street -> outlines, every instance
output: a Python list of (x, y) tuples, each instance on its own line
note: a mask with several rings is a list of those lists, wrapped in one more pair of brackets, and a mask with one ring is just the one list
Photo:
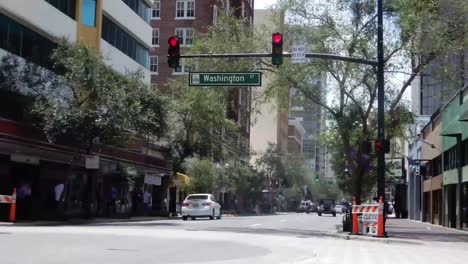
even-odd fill
[(336, 217), (326, 216), (319, 217), (314, 213), (309, 215), (302, 213), (290, 213), (267, 216), (225, 217), (221, 220), (206, 220), (202, 219), (194, 221), (170, 220), (161, 220), (132, 222), (98, 223), (86, 225), (22, 226), (0, 225), (1, 263), (73, 263), (207, 263), (377, 263), (413, 263), (462, 263), (466, 262), (466, 243), (452, 243), (428, 241), (412, 242), (386, 243), (339, 239), (333, 236), (341, 219), (340, 214)]

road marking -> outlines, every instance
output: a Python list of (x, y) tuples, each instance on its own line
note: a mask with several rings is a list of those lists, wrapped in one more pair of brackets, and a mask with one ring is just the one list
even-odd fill
[(252, 227), (261, 226), (263, 224), (252, 224), (254, 225), (249, 225)]
[(286, 219), (282, 219), (282, 220), (279, 221), (281, 222), (286, 222)]

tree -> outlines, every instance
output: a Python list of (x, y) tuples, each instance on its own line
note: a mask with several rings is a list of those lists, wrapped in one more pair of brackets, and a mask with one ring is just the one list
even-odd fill
[[(168, 83), (168, 89), (173, 95), (173, 100), (171, 129), (173, 133), (170, 140), (173, 149), (174, 171), (181, 170), (186, 159), (194, 156), (203, 157), (209, 157), (215, 161), (225, 160), (232, 158), (248, 156), (248, 148), (238, 146), (237, 136), (240, 132), (240, 127), (233, 115), (237, 115), (235, 108), (235, 103), (237, 99), (236, 92), (248, 88), (218, 87), (214, 89), (209, 87), (188, 87), (187, 76), (180, 76)], [(252, 29), (245, 25), (245, 21), (225, 12), (220, 12), (216, 22), (212, 26), (201, 32), (196, 32), (195, 43), (189, 50), (192, 54), (207, 53), (227, 53), (254, 52), (258, 44), (252, 33)], [(254, 69), (255, 61), (247, 59), (209, 59), (191, 60), (185, 59), (185, 64), (202, 71), (248, 71)], [(243, 120), (249, 119), (248, 113), (241, 113), (242, 117), (237, 117)]]
[(166, 110), (163, 98), (141, 81), (142, 73), (138, 72), (125, 75), (119, 74), (106, 64), (102, 55), (96, 51), (81, 44), (72, 44), (62, 41), (52, 55), (54, 68), (59, 74), (51, 75), (37, 83), (51, 83), (48, 87), (28, 86), (37, 91), (36, 100), (32, 112), (40, 118), (40, 125), (51, 141), (64, 137), (71, 138), (78, 144), (83, 147), (88, 154), (92, 152), (95, 144), (112, 144), (127, 139), (136, 132), (146, 136), (161, 136), (165, 129)]
[[(292, 65), (287, 63), (278, 70), (274, 70), (276, 77), (270, 88), (274, 90), (288, 90), (293, 89), (300, 92), (305, 98), (322, 107), (330, 120), (327, 124), (334, 141), (336, 157), (335, 171), (338, 176), (342, 175), (345, 168), (350, 170), (351, 187), (347, 190), (360, 200), (363, 193), (375, 184), (372, 158), (363, 152), (362, 143), (376, 137), (376, 127), (371, 125), (371, 121), (374, 116), (377, 92), (376, 85), (376, 68), (337, 61), (315, 59), (307, 65)], [(466, 32), (466, 25), (457, 18), (448, 17), (442, 23), (438, 1), (398, 0), (387, 2), (385, 8), (386, 24), (385, 37), (386, 104), (388, 137), (398, 136), (405, 124), (395, 118), (405, 113), (406, 105), (402, 98), (404, 93), (414, 79), (431, 61), (440, 56), (444, 56), (448, 50), (460, 50), (463, 46), (462, 33)], [(376, 31), (375, 0), (337, 0), (331, 4), (318, 1), (280, 0), (276, 10), (281, 14), (286, 13), (285, 33), (288, 40), (302, 39), (309, 43), (311, 51), (373, 60), (376, 56)], [(323, 72), (327, 73), (328, 92), (333, 94), (334, 100), (330, 103), (317, 81)], [(457, 4), (466, 12), (467, 1), (451, 0), (451, 4)], [(423, 45), (429, 38), (435, 44)], [(401, 76), (405, 79), (401, 84), (397, 79)], [(348, 186), (348, 182), (343, 181), (340, 186)], [(436, 27), (431, 26), (437, 20)], [(286, 47), (292, 42), (285, 42)], [(273, 70), (271, 66), (266, 70)]]
[(282, 186), (288, 186), (288, 181), (285, 176), (285, 172), (284, 165), (282, 158), (282, 154), (276, 145), (272, 143), (268, 143), (268, 147), (260, 156), (256, 161), (256, 166), (259, 171), (264, 173), (264, 175), (266, 178), (266, 184), (270, 190), (276, 190)]
[[(33, 100), (28, 113), (35, 122), (36, 126), (41, 129), (49, 141), (61, 144), (75, 145), (77, 153), (91, 154), (96, 151), (96, 147), (104, 145), (116, 145), (124, 147), (126, 142), (133, 136), (155, 137), (163, 134), (166, 127), (166, 101), (141, 80), (142, 72), (120, 74), (106, 64), (105, 60), (99, 52), (80, 43), (71, 44), (62, 39), (50, 58), (52, 66), (51, 70), (40, 67), (34, 64), (10, 58), (3, 60), (0, 81), (10, 80), (9, 89), (16, 93), (32, 98)], [(86, 195), (88, 212), (91, 217), (95, 193), (95, 170), (89, 168)]]
[(203, 160), (195, 159), (191, 164), (189, 168), (190, 181), (188, 184), (187, 188), (190, 193), (210, 193), (214, 190), (216, 178), (216, 174), (214, 165), (210, 160), (202, 159)]

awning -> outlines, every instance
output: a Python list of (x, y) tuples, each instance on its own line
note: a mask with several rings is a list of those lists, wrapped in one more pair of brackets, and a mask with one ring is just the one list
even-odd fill
[(464, 103), (461, 106), (460, 112), (459, 121), (466, 121), (464, 122), (468, 121), (468, 102)]
[(178, 187), (185, 188), (186, 186), (190, 181), (189, 175), (188, 177), (187, 175), (180, 173), (175, 173), (171, 178), (170, 188), (171, 187)]
[(453, 122), (442, 130), (440, 135), (442, 136), (446, 136), (451, 137), (455, 136), (459, 134), (462, 134), (462, 130), (461, 123), (457, 121), (453, 121)]

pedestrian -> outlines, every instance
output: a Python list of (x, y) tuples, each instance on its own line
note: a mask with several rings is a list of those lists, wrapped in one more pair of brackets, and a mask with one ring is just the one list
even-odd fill
[(147, 189), (146, 189), (143, 195), (144, 213), (145, 215), (149, 215), (151, 211), (151, 207), (152, 203), (151, 195)]
[(17, 194), (17, 198), (18, 218), (21, 219), (25, 219), (30, 220), (30, 218), (32, 207), (32, 203), (31, 194), (32, 196), (31, 184), (28, 182), (23, 182), (18, 189)]
[(55, 185), (54, 189), (55, 215), (57, 219), (62, 219), (63, 217), (63, 211), (64, 191), (64, 184), (60, 182), (59, 182)]

